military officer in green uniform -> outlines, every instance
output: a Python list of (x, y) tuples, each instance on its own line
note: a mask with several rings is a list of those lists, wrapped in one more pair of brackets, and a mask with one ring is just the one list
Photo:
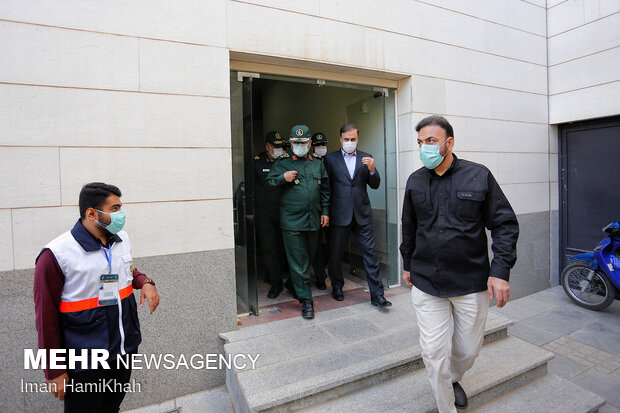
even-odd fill
[(295, 291), (302, 306), (301, 313), (303, 318), (314, 318), (314, 309), (311, 291), (310, 268), (317, 245), (320, 228), (329, 225), (329, 187), (327, 173), (323, 163), (309, 153), (312, 144), (310, 130), (306, 125), (297, 125), (292, 128), (290, 139), (293, 154), (289, 157), (278, 160), (272, 167), (267, 178), (268, 184), (281, 189), (280, 198), (280, 221), (286, 254)]
[[(326, 259), (328, 253), (327, 236), (326, 232), (329, 228), (321, 228), (319, 231), (319, 237), (314, 259), (312, 265), (316, 279), (317, 288), (324, 290), (327, 288), (325, 282), (327, 275), (325, 271)], [(323, 164), (327, 153), (327, 145), (328, 141), (325, 135), (321, 132), (317, 132), (312, 135), (312, 143), (313, 157), (321, 160)]]
[(281, 267), (283, 262), (282, 247), (282, 237), (280, 229), (280, 215), (279, 211), (280, 199), (280, 189), (267, 184), (266, 179), (272, 167), (277, 159), (290, 156), (283, 149), (284, 141), (278, 131), (270, 131), (265, 138), (265, 151), (256, 156), (253, 161), (254, 183), (254, 197), (255, 217), (256, 239), (267, 271), (270, 287), (267, 297), (271, 299), (278, 297), (283, 288), (281, 273)]

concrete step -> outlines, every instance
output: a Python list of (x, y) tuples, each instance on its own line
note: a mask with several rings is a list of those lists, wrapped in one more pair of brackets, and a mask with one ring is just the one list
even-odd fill
[[(467, 372), (461, 383), (468, 395), (470, 409), (484, 404), (506, 393), (547, 375), (547, 362), (553, 358), (553, 354), (517, 338), (511, 336), (484, 346), (473, 368)], [(436, 404), (424, 370), (418, 370), (393, 379), (308, 408), (302, 411), (319, 413), (349, 411), (358, 413), (365, 412), (387, 411), (436, 412)]]
[(571, 382), (558, 377), (553, 374), (549, 374), (527, 385), (515, 390), (472, 411), (480, 413), (494, 413), (500, 411), (504, 413), (564, 413), (568, 412), (577, 413), (589, 413), (596, 412), (606, 403), (603, 398)]
[[(364, 304), (318, 313), (316, 318), (309, 322), (300, 318), (284, 320), (221, 334), (226, 343), (223, 349), (227, 355), (246, 354), (261, 354), (256, 369), (227, 369), (227, 386), (237, 412), (286, 411), (309, 407), (385, 381), (421, 368), (423, 364), (415, 315), (407, 293), (406, 297), (393, 297), (394, 308), (382, 312), (369, 304)], [(490, 311), (485, 333), (485, 343), (490, 343), (506, 337), (511, 321)]]

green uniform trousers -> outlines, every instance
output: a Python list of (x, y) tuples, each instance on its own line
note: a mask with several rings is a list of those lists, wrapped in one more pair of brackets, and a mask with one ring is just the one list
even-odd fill
[(294, 288), (300, 302), (307, 301), (312, 302), (311, 285), (311, 264), (314, 258), (320, 231), (295, 231), (282, 229), (284, 244), (289, 265), (290, 273)]

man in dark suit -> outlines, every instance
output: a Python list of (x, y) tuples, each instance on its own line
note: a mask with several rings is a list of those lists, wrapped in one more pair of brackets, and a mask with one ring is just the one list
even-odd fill
[(329, 258), (328, 271), (332, 286), (332, 297), (341, 302), (344, 298), (343, 290), (344, 280), (341, 269), (344, 246), (348, 239), (350, 231), (354, 233), (363, 255), (363, 260), (371, 297), (371, 303), (376, 306), (387, 307), (393, 305), (384, 298), (384, 290), (380, 268), (375, 248), (375, 241), (372, 218), (372, 211), (366, 185), (376, 190), (380, 184), (380, 176), (376, 169), (374, 160), (370, 154), (356, 150), (359, 139), (359, 130), (354, 124), (346, 124), (341, 127), (340, 132), (341, 149), (327, 155), (325, 164), (329, 177), (332, 196), (330, 206), (330, 225), (329, 238), (331, 252)]

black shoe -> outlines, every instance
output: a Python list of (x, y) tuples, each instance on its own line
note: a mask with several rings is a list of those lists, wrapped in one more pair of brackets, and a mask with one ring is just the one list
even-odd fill
[(298, 299), (295, 289), (290, 278), (284, 283), (284, 285), (292, 296), (293, 296), (294, 299)]
[(343, 290), (342, 292), (342, 287), (332, 287), (332, 295), (335, 300), (339, 301), (343, 301), (344, 297)]
[(373, 306), (386, 307), (391, 307), (392, 303), (389, 301), (385, 299), (383, 295), (379, 295), (381, 296), (373, 297), (371, 299), (371, 303)]
[(315, 314), (314, 315), (314, 310), (313, 303), (309, 301), (304, 301), (302, 304), (301, 313), (302, 317), (306, 319), (313, 319)]
[(319, 290), (326, 290), (327, 288), (325, 281), (325, 278), (319, 279), (320, 275), (319, 277), (317, 277), (316, 285)]
[(453, 386), (455, 397), (455, 407), (459, 409), (466, 409), (468, 405), (468, 401), (466, 393), (458, 382), (455, 382), (452, 384)]
[(278, 297), (281, 292), (282, 292), (283, 288), (283, 287), (281, 283), (277, 285), (270, 288), (268, 293), (267, 296), (270, 299), (274, 299)]

